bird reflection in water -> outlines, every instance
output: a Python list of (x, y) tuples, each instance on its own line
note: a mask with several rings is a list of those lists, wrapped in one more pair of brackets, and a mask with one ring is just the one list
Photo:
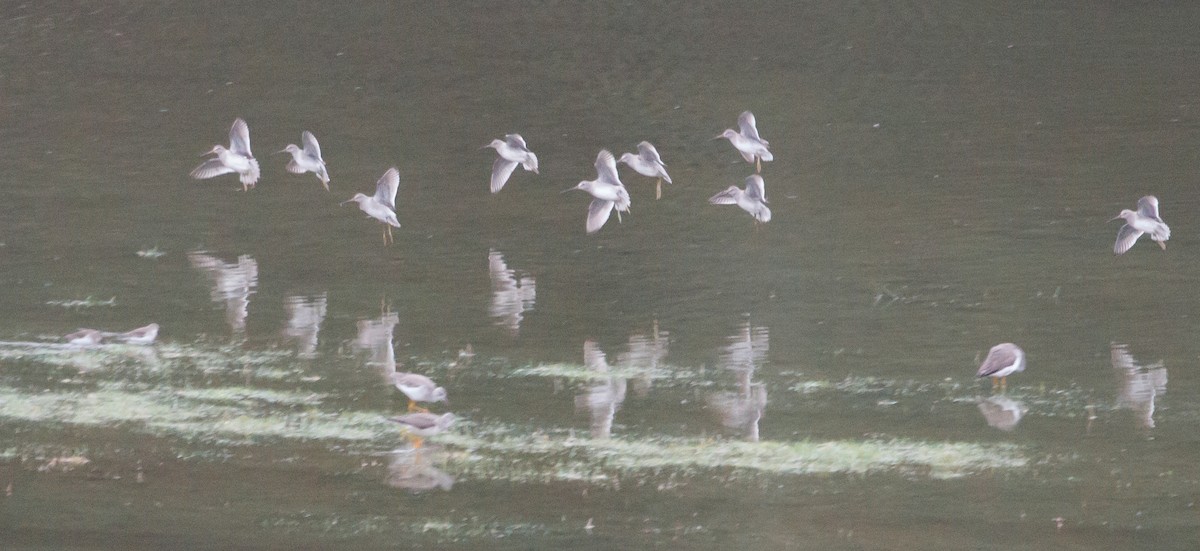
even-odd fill
[(297, 356), (306, 359), (315, 358), (320, 326), (326, 314), (327, 304), (327, 293), (322, 294), (309, 296), (295, 295), (285, 297), (284, 307), (288, 317), (287, 324), (281, 332), (284, 339), (295, 342), (297, 347)]
[(706, 398), (707, 405), (723, 426), (736, 432), (752, 442), (759, 442), (759, 423), (764, 413), (767, 402), (767, 393), (765, 385), (753, 381), (754, 373), (766, 360), (769, 349), (769, 330), (765, 327), (752, 327), (747, 320), (738, 333), (730, 337), (720, 356), (720, 365), (735, 375), (737, 391), (722, 391), (709, 394)]
[(384, 482), (387, 486), (399, 489), (403, 489), (415, 494), (437, 489), (447, 491), (451, 489), (455, 481), (454, 477), (439, 468), (446, 463), (445, 451), (436, 445), (417, 448), (401, 448), (391, 452)]
[(1140, 365), (1129, 352), (1125, 344), (1112, 343), (1110, 348), (1112, 366), (1117, 376), (1118, 390), (1117, 407), (1130, 410), (1135, 414), (1141, 427), (1145, 429), (1156, 428), (1153, 416), (1155, 409), (1155, 399), (1165, 393), (1168, 380), (1166, 368), (1161, 360), (1152, 364), (1144, 366)]
[(502, 253), (491, 249), (488, 256), (489, 272), (493, 295), (489, 313), (493, 318), (497, 318), (496, 324), (505, 327), (513, 338), (519, 336), (520, 326), (524, 313), (533, 309), (536, 296), (536, 283), (533, 277), (526, 275), (518, 277), (517, 272), (508, 268)]
[(356, 349), (367, 352), (369, 356), (367, 364), (379, 370), (387, 383), (391, 385), (391, 379), (397, 368), (394, 351), (393, 340), (394, 327), (399, 323), (398, 314), (390, 312), (385, 312), (378, 319), (357, 321), (357, 336), (353, 344)]
[(627, 353), (618, 355), (618, 365), (629, 371), (632, 375), (629, 381), (634, 395), (640, 398), (645, 398), (648, 394), (652, 383), (652, 378), (669, 352), (669, 332), (660, 330), (658, 321), (654, 320), (650, 336), (635, 334), (630, 336), (628, 344), (629, 349)]
[(236, 263), (227, 263), (218, 258), (200, 251), (188, 253), (189, 263), (208, 277), (211, 285), (210, 297), (213, 302), (224, 303), (226, 310), (226, 320), (234, 336), (244, 336), (250, 296), (256, 292), (258, 273), (257, 263), (250, 255), (240, 255)]
[(1024, 403), (1001, 394), (997, 394), (978, 401), (978, 407), (980, 412), (984, 417), (988, 425), (1003, 431), (1010, 431), (1014, 430), (1028, 410)]
[(593, 384), (583, 393), (575, 396), (575, 408), (577, 412), (588, 412), (591, 420), (590, 429), (591, 438), (606, 439), (610, 437), (615, 414), (625, 399), (627, 384), (625, 379), (612, 376), (606, 356), (593, 340), (588, 340), (583, 345), (585, 367), (591, 373)]

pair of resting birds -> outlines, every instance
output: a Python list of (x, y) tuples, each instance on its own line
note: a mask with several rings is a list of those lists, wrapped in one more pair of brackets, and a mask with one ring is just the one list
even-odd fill
[[(619, 221), (622, 212), (629, 212), (631, 197), (618, 175), (616, 163), (624, 163), (638, 173), (656, 179), (656, 199), (661, 199), (662, 180), (672, 183), (665, 164), (654, 145), (647, 141), (638, 143), (638, 154), (625, 153), (618, 159), (607, 149), (600, 151), (594, 163), (597, 174), (596, 180), (586, 180), (565, 191), (580, 190), (592, 195), (585, 227), (588, 234), (598, 231), (616, 210)], [(500, 191), (518, 165), (531, 172), (538, 173), (538, 159), (519, 134), (507, 134), (504, 140), (497, 139), (483, 147), (496, 149), (498, 156), (493, 165), (490, 186), (492, 194)], [(727, 129), (713, 139), (728, 139), (748, 163), (755, 163), (761, 173), (761, 162), (774, 160), (768, 142), (759, 136), (754, 115), (746, 110), (738, 117), (739, 130)], [(735, 204), (752, 215), (757, 223), (769, 221), (771, 216), (765, 195), (765, 185), (760, 175), (756, 174), (746, 178), (746, 190), (732, 186), (708, 199), (711, 204)]]
[(388, 419), (400, 425), (410, 434), (415, 437), (413, 448), (420, 448), (424, 437), (433, 436), (449, 428), (457, 418), (450, 412), (439, 415), (431, 413), (418, 406), (417, 402), (447, 402), (447, 392), (428, 377), (419, 374), (394, 372), (389, 374), (389, 382), (409, 398), (409, 409), (410, 413)]

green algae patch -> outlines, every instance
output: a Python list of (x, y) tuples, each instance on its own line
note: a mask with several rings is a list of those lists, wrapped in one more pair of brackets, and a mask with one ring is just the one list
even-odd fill
[(643, 378), (657, 381), (672, 380), (688, 380), (698, 377), (695, 373), (685, 370), (670, 370), (659, 368), (648, 368), (612, 366), (605, 370), (600, 371), (592, 369), (582, 364), (560, 363), (553, 363), (512, 369), (507, 374), (513, 377), (546, 377), (590, 381), (597, 380)]
[(893, 471), (912, 473), (943, 479), (994, 469), (1017, 469), (1026, 467), (1030, 462), (1015, 445), (956, 442), (931, 442), (902, 439), (837, 440), (820, 442), (808, 441), (774, 441), (752, 442), (679, 437), (616, 438), (608, 439), (577, 438), (571, 435), (523, 434), (510, 428), (494, 428), (475, 426), (468, 431), (462, 430), (439, 436), (439, 443), (471, 451), (463, 474), (472, 473), (488, 479), (580, 480), (602, 484), (615, 476), (641, 473), (688, 472), (728, 469), (767, 474), (864, 474)]

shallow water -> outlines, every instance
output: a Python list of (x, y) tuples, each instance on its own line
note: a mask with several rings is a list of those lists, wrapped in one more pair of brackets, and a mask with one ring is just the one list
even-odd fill
[[(29, 3), (0, 12), (0, 150), (6, 199), (0, 205), (0, 431), (0, 541), (10, 548), (266, 547), (927, 549), (1196, 548), (1199, 440), (1196, 257), (1189, 220), (1197, 145), (1198, 7), (1159, 4), (823, 2), (662, 3), (265, 4)], [(644, 138), (656, 144), (675, 180), (655, 202), (652, 182), (623, 169), (633, 212), (587, 237), (584, 194), (557, 193), (592, 175), (597, 150), (630, 151)], [(756, 230), (749, 215), (705, 200), (753, 171), (726, 142), (708, 140), (751, 108), (777, 159), (763, 168), (773, 221)], [(416, 450), (387, 418), (405, 411), (405, 399), (383, 379), (392, 370), (424, 372), (446, 387), (457, 423)], [(186, 175), (239, 115), (247, 120), (264, 178), (249, 194), (230, 176), (196, 182)], [(1174, 231), (1166, 253), (1144, 241), (1120, 258), (1110, 253), (1118, 225), (1105, 220), (1152, 192)], [(382, 247), (379, 225), (336, 203), (370, 187), (390, 165), (401, 173), (395, 246)], [(478, 147), (514, 130), (539, 154), (540, 175), (517, 170), (500, 194), (486, 192), (493, 153)], [(1005, 340), (1022, 345), (1030, 363), (999, 398), (972, 374), (989, 347)], [(312, 175), (290, 175), (276, 152), (307, 128), (320, 139), (333, 181), (327, 194)], [(154, 321), (163, 326), (155, 346), (67, 347), (60, 337), (80, 326), (122, 331)]]

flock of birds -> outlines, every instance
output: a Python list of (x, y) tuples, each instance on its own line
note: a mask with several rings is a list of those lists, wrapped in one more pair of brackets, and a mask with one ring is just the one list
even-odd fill
[[(656, 198), (662, 198), (662, 181), (673, 182), (654, 144), (643, 140), (637, 146), (638, 154), (625, 153), (618, 159), (607, 149), (599, 151), (594, 164), (598, 176), (593, 180), (585, 180), (564, 191), (584, 191), (593, 197), (588, 209), (585, 228), (588, 234), (599, 231), (615, 211), (619, 219), (630, 210), (631, 198), (618, 173), (617, 162), (623, 163), (639, 174), (656, 179)], [(727, 139), (745, 161), (755, 165), (756, 173), (745, 178), (745, 189), (731, 186), (709, 198), (710, 204), (735, 204), (753, 216), (756, 224), (770, 222), (771, 215), (761, 174), (762, 163), (774, 160), (767, 141), (758, 134), (754, 113), (746, 110), (738, 116), (738, 129), (727, 129), (712, 139)], [(442, 432), (455, 421), (452, 413), (436, 415), (416, 404), (446, 401), (446, 391), (426, 376), (414, 373), (390, 373), (390, 382), (409, 398), (409, 413), (392, 419), (417, 437), (414, 446), (420, 447), (420, 438)], [(251, 152), (248, 124), (239, 117), (230, 128), (228, 148), (218, 144), (203, 155), (212, 155), (189, 174), (195, 179), (205, 179), (227, 174), (237, 174), (245, 192), (255, 186), (261, 174), (260, 165)], [(1137, 202), (1137, 210), (1124, 209), (1111, 220), (1124, 219), (1114, 246), (1114, 254), (1125, 254), (1145, 233), (1164, 250), (1171, 231), (1159, 214), (1159, 202), (1155, 196), (1144, 196)], [(513, 133), (482, 146), (496, 150), (489, 187), (493, 194), (501, 191), (518, 166), (535, 174), (539, 174), (538, 159), (521, 135)], [(393, 243), (392, 227), (400, 228), (394, 206), (400, 180), (398, 169), (392, 167), (377, 181), (374, 195), (358, 193), (340, 204), (356, 203), (362, 212), (383, 224), (384, 245)], [(1004, 391), (1008, 375), (1024, 371), (1026, 364), (1024, 351), (1016, 344), (1005, 342), (992, 347), (977, 371), (977, 377), (989, 377)], [(285, 168), (295, 174), (313, 173), (328, 192), (330, 179), (317, 139), (310, 131), (301, 134), (302, 147), (291, 143), (277, 153), (288, 153), (291, 157)], [(156, 323), (124, 333), (82, 329), (66, 337), (71, 344), (96, 345), (107, 339), (134, 344), (151, 344), (159, 331)]]
[[(656, 179), (656, 198), (662, 197), (662, 182), (673, 183), (654, 144), (643, 140), (637, 146), (638, 154), (625, 153), (618, 160), (609, 150), (601, 150), (595, 159), (596, 179), (583, 181), (565, 191), (582, 190), (594, 197), (587, 210), (586, 229), (588, 234), (598, 231), (616, 210), (619, 222), (622, 214), (630, 211), (631, 198), (618, 173), (617, 162), (623, 163), (639, 174)], [(744, 190), (732, 186), (710, 198), (711, 204), (735, 204), (752, 215), (756, 223), (767, 223), (771, 217), (761, 174), (761, 163), (773, 160), (768, 141), (759, 137), (753, 112), (745, 111), (738, 118), (738, 130), (728, 129), (712, 139), (727, 139), (746, 161), (756, 165), (756, 173), (746, 178)], [(190, 172), (192, 178), (205, 179), (227, 174), (237, 174), (245, 192), (254, 187), (261, 175), (261, 169), (251, 150), (248, 124), (239, 117), (234, 121), (229, 134), (230, 147), (216, 145), (202, 156), (213, 155)], [(511, 133), (482, 147), (496, 150), (490, 181), (490, 192), (499, 193), (518, 166), (529, 172), (538, 173), (538, 159), (520, 134)], [(363, 213), (384, 224), (384, 245), (394, 242), (391, 229), (401, 227), (394, 210), (400, 172), (393, 166), (377, 181), (374, 195), (358, 193), (341, 204), (356, 202)], [(286, 169), (297, 174), (313, 172), (328, 192), (330, 179), (316, 136), (304, 130), (300, 146), (291, 143), (277, 153), (290, 153)]]

